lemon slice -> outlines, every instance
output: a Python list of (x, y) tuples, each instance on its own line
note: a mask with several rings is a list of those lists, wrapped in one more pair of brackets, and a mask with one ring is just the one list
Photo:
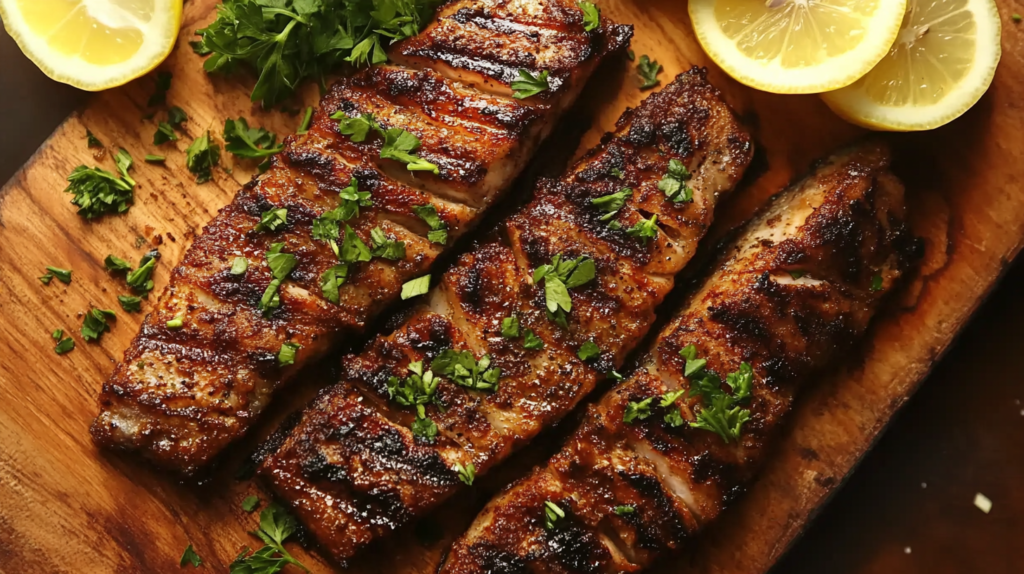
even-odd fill
[(1001, 23), (994, 0), (910, 0), (902, 28), (897, 40), (887, 56), (870, 72), (851, 86), (821, 96), (823, 100), (842, 117), (864, 127), (894, 131), (927, 130), (946, 124), (964, 113), (978, 101), (991, 84), (1001, 53)]
[(689, 0), (689, 12), (698, 40), (715, 63), (740, 82), (761, 90), (778, 93), (816, 93), (838, 89), (854, 82), (874, 67), (886, 54), (897, 36), (906, 6), (906, 0)]
[(27, 56), (45, 73), (53, 79), (87, 90), (96, 91), (123, 84), (150, 71), (166, 58), (173, 47), (180, 25), (183, 0), (0, 0), (0, 16), (6, 29)]

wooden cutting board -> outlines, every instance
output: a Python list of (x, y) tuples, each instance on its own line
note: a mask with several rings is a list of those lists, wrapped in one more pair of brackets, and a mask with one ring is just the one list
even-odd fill
[[(106, 274), (102, 261), (109, 252), (134, 261), (154, 246), (164, 254), (155, 274), (158, 294), (189, 241), (250, 176), (254, 166), (224, 163), (212, 182), (197, 186), (184, 167), (184, 148), (207, 128), (219, 135), (225, 118), (242, 115), (283, 135), (295, 130), (299, 117), (256, 109), (247, 100), (251, 78), (209, 78), (186, 43), (193, 30), (213, 18), (215, 0), (191, 0), (186, 7), (179, 48), (160, 68), (175, 74), (167, 101), (189, 112), (186, 137), (158, 149), (150, 143), (162, 110), (145, 106), (155, 82), (151, 76), (93, 97), (86, 107), (72, 115), (0, 192), (0, 460), (0, 572), (173, 572), (184, 547), (191, 541), (210, 571), (224, 571), (243, 545), (260, 545), (248, 534), (258, 518), (239, 509), (247, 494), (265, 495), (253, 483), (232, 478), (247, 452), (285, 413), (304, 404), (318, 387), (331, 381), (331, 361), (310, 370), (304, 383), (288, 392), (247, 442), (234, 449), (206, 485), (184, 485), (136, 460), (96, 451), (88, 434), (98, 391), (143, 318), (122, 312), (116, 302), (124, 281)], [(682, 556), (667, 561), (661, 570), (676, 573), (761, 573), (773, 564), (862, 457), (949, 344), (1019, 250), (1024, 236), (1024, 201), (1019, 176), (1024, 160), (1024, 53), (1020, 29), (1010, 15), (1024, 9), (1017, 1), (999, 0), (1004, 23), (1003, 60), (991, 90), (968, 115), (935, 132), (886, 136), (896, 148), (896, 169), (908, 186), (916, 231), (925, 239), (927, 254), (921, 272), (879, 318), (859, 354), (826, 375), (802, 398), (772, 460), (746, 496)], [(742, 220), (825, 152), (864, 135), (838, 119), (814, 96), (772, 96), (740, 86), (711, 65), (710, 77), (755, 133), (759, 149), (752, 176), (720, 215), (719, 233)], [(495, 490), (541, 460), (558, 443), (555, 432), (487, 478), (475, 490), (363, 555), (351, 571), (411, 574), (432, 573), (442, 552)], [(664, 64), (663, 82), (692, 65), (709, 64), (694, 38), (681, 0), (604, 0), (599, 3), (611, 18), (637, 26), (633, 49)], [(604, 68), (540, 156), (559, 157), (594, 144), (626, 107), (642, 100), (629, 62), (622, 60)], [(137, 201), (128, 214), (88, 222), (77, 216), (63, 190), (67, 174), (79, 163), (114, 169), (110, 154), (121, 146), (136, 158)], [(117, 309), (118, 321), (99, 343), (84, 343), (78, 335), (82, 313), (92, 306)], [(74, 334), (78, 349), (57, 357), (49, 334), (57, 327)], [(47, 265), (74, 269), (72, 285), (38, 282)], [(331, 566), (296, 546), (295, 554), (315, 572), (331, 572)], [(87, 127), (107, 146), (99, 155), (85, 146)], [(166, 166), (142, 164), (145, 153), (167, 154)], [(315, 87), (303, 93), (308, 104), (318, 99)], [(562, 168), (549, 160), (544, 169)]]

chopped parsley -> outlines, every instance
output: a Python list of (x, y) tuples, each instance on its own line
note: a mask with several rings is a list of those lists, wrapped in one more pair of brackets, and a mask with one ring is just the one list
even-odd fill
[(475, 465), (471, 462), (465, 465), (457, 461), (452, 469), (458, 473), (459, 479), (468, 486), (472, 486), (475, 479), (475, 471), (476, 473)]
[(450, 348), (438, 354), (431, 363), (431, 370), (450, 379), (458, 385), (477, 390), (494, 392), (497, 388), (501, 372), (500, 367), (492, 367), (490, 355), (484, 355), (478, 361), (470, 350), (457, 351)]
[(87, 147), (92, 148), (102, 148), (103, 146), (102, 142), (88, 129), (86, 131)]
[(515, 316), (511, 316), (503, 319), (501, 323), (501, 333), (503, 337), (512, 339), (520, 337), (520, 324), (518, 318)]
[(265, 546), (250, 553), (250, 548), (246, 547), (238, 554), (229, 567), (231, 574), (274, 574), (280, 571), (288, 565), (294, 565), (307, 572), (309, 571), (306, 567), (288, 553), (283, 546), (286, 539), (294, 533), (297, 527), (296, 520), (277, 504), (269, 504), (260, 514), (259, 529), (251, 533), (259, 538), (264, 542)]
[(162, 105), (166, 102), (166, 95), (170, 88), (173, 76), (170, 72), (161, 71), (156, 74), (156, 84), (154, 93), (150, 97), (147, 103), (147, 106), (152, 107)]
[(392, 239), (386, 236), (383, 230), (379, 227), (376, 227), (371, 230), (371, 256), (395, 261), (404, 259), (406, 255), (405, 244), (404, 242)]
[(427, 442), (433, 442), (438, 434), (438, 428), (435, 422), (430, 418), (423, 416), (418, 416), (414, 420), (410, 428), (410, 429), (415, 437), (421, 438)]
[(798, 280), (807, 274), (801, 270), (787, 270), (787, 272), (793, 280)]
[(142, 300), (140, 296), (120, 295), (117, 298), (120, 305), (124, 311), (129, 313), (141, 311), (141, 304)]
[(382, 134), (383, 130), (375, 120), (372, 114), (363, 114), (359, 116), (350, 117), (343, 111), (338, 110), (329, 117), (339, 121), (338, 128), (340, 134), (349, 136), (352, 141), (358, 143), (365, 141), (371, 130), (375, 131)]
[(425, 294), (429, 291), (430, 281), (430, 274), (408, 281), (402, 285), (401, 298), (403, 300), (407, 300), (414, 297)]
[(262, 213), (260, 222), (254, 228), (255, 231), (275, 232), (278, 228), (287, 224), (287, 208), (274, 208)]
[(153, 137), (153, 144), (158, 146), (169, 142), (178, 140), (179, 138), (170, 123), (165, 122), (159, 122)]
[(544, 518), (544, 525), (546, 529), (551, 530), (557, 527), (559, 521), (565, 518), (565, 512), (556, 504), (550, 501), (545, 501)]
[(186, 151), (186, 165), (188, 170), (196, 176), (196, 183), (201, 184), (212, 180), (212, 168), (218, 164), (220, 159), (220, 147), (215, 143), (211, 143), (210, 133), (208, 129), (203, 135), (193, 141)]
[(183, 568), (190, 564), (193, 568), (197, 568), (202, 564), (202, 560), (194, 550), (192, 545), (190, 542), (182, 554), (179, 563), (179, 567)]
[(581, 361), (586, 361), (600, 357), (601, 353), (600, 349), (593, 341), (585, 341), (577, 351), (577, 355)]
[(406, 164), (408, 171), (429, 171), (435, 174), (439, 173), (439, 167), (415, 154), (421, 145), (420, 141), (415, 135), (400, 128), (393, 128), (385, 129), (376, 122), (372, 114), (366, 114), (356, 117), (348, 117), (342, 110), (331, 114), (331, 118), (339, 120), (339, 134), (348, 135), (353, 142), (362, 142), (367, 138), (371, 130), (379, 134), (384, 140), (378, 156), (383, 159), (391, 159)]
[(271, 271), (272, 279), (261, 298), (258, 307), (265, 317), (269, 317), (273, 310), (280, 307), (280, 295), (279, 290), (281, 285), (298, 263), (298, 258), (294, 254), (282, 253), (284, 243), (274, 243), (266, 254), (267, 264)]
[(368, 206), (372, 204), (370, 192), (358, 191), (358, 181), (352, 176), (348, 186), (339, 192), (340, 204), (335, 209), (325, 212), (314, 220), (312, 228), (312, 237), (317, 240), (328, 241), (337, 254), (338, 250), (336, 242), (340, 235), (340, 223), (360, 216), (360, 207)]
[(276, 142), (277, 136), (273, 133), (261, 127), (250, 127), (243, 116), (235, 120), (229, 118), (225, 120), (223, 135), (225, 144), (224, 149), (239, 158), (252, 159), (263, 158), (280, 152), (283, 148), (283, 143), (279, 144)]
[(636, 69), (641, 82), (640, 89), (643, 90), (652, 88), (658, 85), (660, 81), (657, 77), (663, 67), (656, 61), (652, 61), (646, 54), (640, 56)]
[(572, 303), (568, 290), (586, 284), (596, 277), (596, 267), (593, 259), (584, 256), (574, 259), (562, 260), (562, 254), (554, 256), (551, 264), (542, 265), (536, 269), (533, 278), (534, 284), (544, 283), (546, 303), (549, 319), (566, 328), (567, 322), (566, 314), (572, 311)]
[(411, 426), (412, 434), (429, 442), (433, 441), (439, 431), (436, 424), (426, 416), (425, 405), (435, 401), (435, 393), (440, 381), (431, 370), (424, 371), (422, 361), (416, 361), (408, 365), (409, 374), (404, 380), (392, 375), (387, 382), (387, 389), (390, 399), (403, 406), (410, 406), (416, 408), (416, 417)]
[[(748, 402), (752, 395), (753, 371), (751, 365), (745, 362), (741, 364), (738, 370), (727, 375), (725, 382), (730, 388), (731, 394), (722, 390), (722, 382), (718, 375), (706, 370), (706, 360), (697, 358), (696, 348), (691, 344), (681, 349), (680, 354), (686, 361), (684, 376), (690, 380), (689, 397), (700, 397), (702, 404), (700, 410), (696, 411), (696, 420), (689, 423), (690, 427), (716, 432), (726, 443), (739, 439), (743, 424), (752, 418), (750, 411), (741, 407), (740, 403)], [(674, 427), (682, 426), (685, 421), (677, 409), (666, 414), (665, 422)], [(683, 391), (675, 391), (662, 396), (661, 406), (666, 407), (672, 406), (681, 395)]]
[(188, 120), (188, 116), (183, 109), (177, 106), (172, 106), (167, 110), (168, 122), (174, 129), (181, 129), (184, 122)]
[(634, 506), (628, 505), (619, 505), (614, 508), (614, 512), (619, 516), (623, 516), (635, 513), (636, 510)]
[(621, 228), (621, 224), (613, 219), (625, 205), (628, 199), (633, 193), (632, 188), (624, 188), (619, 191), (611, 194), (596, 198), (591, 200), (591, 204), (605, 213), (600, 219), (603, 223), (611, 220), (609, 227), (616, 230)]
[(59, 355), (69, 352), (75, 348), (75, 342), (71, 337), (64, 338), (58, 337), (54, 337), (55, 339), (59, 339), (54, 349), (55, 353)]
[(645, 244), (650, 240), (657, 238), (659, 231), (657, 224), (657, 216), (655, 213), (649, 220), (643, 219), (627, 230), (627, 234), (632, 237), (639, 239)]
[(166, 160), (166, 156), (158, 155), (148, 154), (144, 156), (144, 160), (148, 163), (162, 163)]
[(512, 81), (511, 86), (513, 90), (513, 97), (516, 99), (524, 99), (533, 96), (550, 89), (549, 80), (549, 71), (543, 70), (536, 77), (525, 69), (520, 69), (518, 78)]
[(658, 184), (658, 189), (665, 193), (666, 197), (675, 203), (683, 203), (692, 201), (693, 190), (689, 187), (687, 183), (692, 177), (692, 175), (683, 163), (676, 159), (671, 159), (666, 173), (662, 180)]
[(344, 240), (340, 250), (339, 258), (346, 263), (365, 262), (372, 260), (372, 254), (364, 242), (358, 236), (350, 226), (346, 224), (345, 227)]
[(596, 29), (600, 26), (600, 12), (597, 6), (594, 4), (585, 0), (581, 0), (577, 3), (583, 14), (584, 31), (590, 32)]
[(63, 333), (64, 333), (63, 329), (58, 328), (52, 332), (51, 336), (54, 340), (58, 340), (58, 341), (63, 337)]
[(429, 226), (430, 230), (427, 236), (428, 240), (433, 243), (443, 244), (447, 243), (448, 226), (439, 216), (435, 206), (431, 204), (416, 206), (412, 208), (415, 214), (419, 217)]
[(44, 284), (48, 284), (54, 277), (64, 284), (70, 284), (72, 281), (72, 270), (59, 268), (51, 266), (47, 266), (46, 269), (47, 273), (43, 275), (40, 279)]
[(129, 271), (126, 276), (126, 282), (133, 292), (139, 293), (145, 295), (154, 289), (154, 283), (151, 277), (155, 267), (156, 261), (160, 256), (158, 250), (152, 250), (143, 256), (140, 260), (139, 268), (133, 271)]
[(83, 323), (80, 332), (85, 341), (94, 341), (99, 340), (103, 333), (110, 330), (108, 323), (108, 319), (113, 319), (117, 316), (113, 310), (93, 308), (84, 314)]
[(114, 158), (120, 177), (99, 167), (88, 168), (84, 165), (77, 166), (67, 178), (69, 185), (64, 191), (75, 195), (71, 203), (78, 207), (78, 214), (87, 219), (92, 219), (106, 214), (127, 212), (134, 199), (133, 190), (136, 183), (127, 172), (132, 166), (131, 156), (121, 148)]
[(649, 417), (651, 413), (650, 407), (655, 397), (650, 397), (640, 401), (630, 401), (627, 405), (624, 413), (623, 420), (625, 423), (629, 424), (637, 420), (643, 420)]
[(530, 329), (526, 329), (524, 333), (524, 337), (523, 348), (530, 350), (538, 350), (544, 348), (544, 343), (542, 339), (534, 333), (534, 331)]
[(297, 353), (301, 346), (300, 344), (289, 342), (282, 343), (282, 345), (278, 353), (277, 358), (279, 367), (282, 367), (294, 364)]
[(248, 260), (246, 257), (238, 256), (233, 261), (230, 271), (231, 275), (241, 275), (245, 274), (248, 268)]
[(241, 504), (241, 507), (245, 512), (250, 513), (254, 511), (259, 506), (260, 500), (257, 496), (251, 495), (244, 498)]
[(310, 128), (313, 114), (314, 110), (312, 106), (306, 107), (306, 109), (302, 120), (296, 131), (297, 135), (307, 134)]
[(347, 279), (348, 269), (348, 264), (338, 264), (327, 269), (321, 276), (321, 287), (323, 297), (334, 304), (340, 304), (340, 288)]
[(166, 321), (166, 328), (173, 330), (177, 330), (183, 328), (184, 324), (184, 317), (181, 315), (177, 315), (173, 319)]
[(883, 290), (883, 279), (881, 275), (875, 275), (872, 279), (870, 290), (876, 292)]

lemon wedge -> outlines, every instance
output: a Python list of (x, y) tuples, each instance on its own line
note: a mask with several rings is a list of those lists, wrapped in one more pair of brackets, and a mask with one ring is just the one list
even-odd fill
[(943, 125), (960, 116), (975, 104), (989, 88), (1001, 55), (1001, 24), (995, 0), (910, 0), (898, 39), (886, 57), (866, 75), (849, 87), (822, 95), (822, 99), (838, 114), (853, 123), (869, 128), (893, 131), (927, 130)]
[(842, 88), (854, 82), (870, 70), (886, 55), (897, 36), (906, 6), (906, 0), (689, 0), (689, 12), (698, 40), (711, 59), (730, 75), (742, 83), (761, 90), (777, 93), (817, 93)]
[(27, 56), (45, 73), (53, 79), (90, 91), (96, 91), (120, 85), (145, 74), (165, 59), (173, 47), (179, 30), (183, 0), (0, 0), (0, 16), (6, 29)]

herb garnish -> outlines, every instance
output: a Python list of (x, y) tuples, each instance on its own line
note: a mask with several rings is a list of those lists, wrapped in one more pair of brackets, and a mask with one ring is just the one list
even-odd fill
[(501, 333), (503, 337), (511, 339), (520, 337), (520, 324), (518, 319), (515, 315), (504, 318), (501, 323)]
[(179, 567), (183, 568), (187, 565), (191, 565), (193, 568), (197, 568), (202, 564), (202, 560), (194, 550), (192, 545), (190, 542), (182, 554), (179, 563)]
[(276, 143), (277, 135), (261, 127), (250, 127), (244, 117), (240, 117), (236, 120), (226, 119), (223, 134), (225, 145), (225, 150), (240, 158), (251, 159), (263, 158), (280, 152), (284, 146)]
[(277, 356), (278, 362), (278, 366), (282, 367), (294, 364), (297, 353), (301, 346), (300, 344), (289, 342), (282, 343), (282, 345)]
[(542, 265), (536, 269), (533, 278), (534, 284), (539, 284), (543, 280), (545, 289), (546, 305), (549, 319), (562, 326), (567, 328), (567, 319), (566, 314), (572, 310), (572, 303), (568, 290), (583, 285), (594, 279), (596, 272), (596, 267), (593, 259), (585, 256), (570, 260), (562, 261), (562, 255), (558, 254), (553, 257), (551, 264)]
[(448, 225), (440, 218), (434, 205), (430, 204), (415, 206), (412, 208), (415, 214), (419, 217), (429, 226), (430, 230), (427, 235), (428, 240), (433, 243), (444, 244), (447, 242)]
[(550, 501), (545, 501), (544, 506), (545, 504), (545, 520), (544, 525), (547, 530), (552, 530), (557, 526), (560, 520), (565, 518), (565, 512), (556, 504)]
[[(696, 420), (689, 423), (691, 427), (715, 432), (727, 443), (739, 439), (742, 425), (752, 417), (749, 410), (741, 408), (739, 404), (748, 401), (751, 397), (753, 377), (752, 367), (747, 363), (742, 363), (737, 371), (727, 375), (725, 383), (730, 387), (731, 394), (722, 390), (722, 382), (717, 374), (705, 370), (706, 360), (697, 358), (695, 345), (689, 345), (680, 350), (680, 356), (686, 359), (684, 374), (690, 381), (689, 397), (700, 396), (702, 407), (696, 414)], [(668, 412), (664, 420), (672, 426), (680, 426), (685, 422), (678, 410)], [(682, 390), (663, 394), (661, 406), (666, 407), (671, 406), (682, 394)]]
[(371, 230), (371, 256), (395, 261), (404, 259), (406, 255), (405, 244), (404, 242), (388, 238), (380, 227), (376, 227)]
[(70, 284), (72, 280), (72, 270), (59, 268), (51, 266), (46, 266), (47, 273), (39, 278), (44, 284), (48, 284), (55, 277), (63, 283)]
[(587, 361), (599, 357), (601, 353), (600, 348), (592, 341), (585, 341), (577, 351), (578, 358), (583, 361)]
[(102, 142), (89, 130), (87, 129), (86, 133), (87, 143), (87, 147), (92, 148), (102, 148), (103, 146)]
[(133, 312), (141, 312), (141, 297), (126, 295), (119, 295), (117, 298), (119, 303), (123, 310), (130, 313)]
[(262, 213), (260, 222), (254, 227), (254, 231), (274, 232), (280, 227), (287, 224), (287, 208), (274, 208)]
[(627, 234), (632, 237), (639, 239), (645, 244), (650, 240), (654, 239), (658, 236), (659, 230), (657, 223), (657, 215), (653, 214), (650, 220), (643, 219), (627, 230)]
[(359, 207), (372, 205), (370, 192), (363, 192), (358, 190), (358, 181), (352, 176), (348, 187), (344, 188), (339, 194), (341, 201), (340, 205), (335, 209), (325, 212), (314, 220), (312, 227), (312, 239), (327, 241), (331, 244), (333, 250), (338, 254), (338, 249), (336, 241), (340, 235), (340, 223), (359, 216)]
[(234, 258), (230, 272), (233, 275), (241, 275), (245, 274), (248, 268), (248, 258), (240, 256)]
[(875, 292), (883, 290), (883, 279), (881, 275), (875, 275), (872, 279), (870, 290)]
[(307, 568), (290, 555), (285, 549), (283, 545), (286, 539), (293, 534), (297, 526), (294, 518), (277, 504), (271, 504), (261, 512), (259, 529), (249, 533), (263, 540), (265, 546), (249, 554), (250, 549), (246, 546), (230, 565), (230, 574), (275, 574), (291, 563), (309, 573)]
[(162, 163), (166, 160), (166, 156), (158, 155), (148, 154), (144, 156), (144, 160), (148, 163)]
[(75, 342), (71, 337), (63, 338), (63, 329), (58, 329), (53, 334), (53, 338), (58, 341), (54, 349), (55, 353), (59, 355), (69, 352), (75, 348)]
[[(592, 199), (590, 203), (605, 213), (600, 219), (602, 221), (608, 221), (613, 219), (627, 202), (628, 198), (632, 196), (633, 190), (630, 188), (624, 188), (619, 191), (611, 194)], [(608, 226), (614, 230), (621, 229), (621, 224), (617, 221), (611, 221)]]
[(542, 339), (534, 333), (534, 331), (530, 329), (526, 329), (524, 333), (524, 338), (523, 347), (528, 350), (538, 350), (544, 348), (544, 343)]
[(624, 413), (623, 420), (625, 423), (629, 424), (636, 420), (643, 420), (649, 417), (651, 413), (650, 406), (654, 399), (654, 396), (640, 401), (630, 401), (627, 405)]
[(641, 81), (640, 90), (652, 88), (661, 82), (657, 77), (663, 67), (656, 61), (651, 60), (646, 54), (641, 56), (637, 65), (636, 69)]
[(108, 254), (104, 260), (105, 269), (112, 272), (131, 271), (131, 264), (127, 261), (111, 254)]
[(175, 141), (179, 139), (172, 126), (166, 122), (159, 122), (153, 137), (153, 144), (158, 146), (168, 142)]
[(296, 134), (299, 135), (305, 134), (309, 131), (314, 110), (312, 106), (306, 107), (306, 109), (302, 120), (296, 131)]
[(188, 117), (185, 111), (181, 108), (177, 106), (172, 106), (167, 110), (168, 122), (174, 129), (181, 129), (184, 122), (188, 120)]
[(350, 136), (351, 141), (359, 143), (364, 141), (372, 129), (385, 139), (379, 153), (379, 157), (383, 159), (390, 159), (404, 163), (409, 171), (429, 171), (435, 174), (439, 173), (439, 167), (415, 154), (421, 144), (420, 140), (413, 134), (400, 128), (393, 128), (385, 129), (376, 122), (372, 114), (366, 114), (356, 117), (349, 117), (342, 111), (337, 111), (329, 117), (339, 120), (339, 133)]
[(622, 516), (635, 513), (636, 510), (634, 506), (628, 505), (619, 505), (614, 508), (614, 511), (617, 515)]
[(197, 184), (201, 184), (209, 181), (212, 177), (212, 168), (218, 164), (220, 159), (220, 146), (211, 142), (209, 129), (203, 135), (193, 141), (186, 151), (186, 165), (189, 171), (195, 175)]
[(133, 189), (136, 183), (128, 174), (133, 162), (127, 151), (121, 148), (114, 158), (121, 177), (99, 167), (88, 168), (84, 165), (77, 166), (67, 178), (69, 185), (64, 191), (75, 195), (71, 203), (79, 207), (78, 214), (89, 220), (110, 213), (125, 213), (133, 202)]
[(117, 316), (113, 310), (92, 308), (84, 315), (83, 322), (80, 332), (84, 340), (89, 341), (99, 340), (103, 333), (110, 330), (107, 320), (113, 319)]
[(180, 315), (176, 315), (173, 319), (167, 321), (165, 324), (167, 328), (173, 330), (177, 330), (183, 328), (184, 324), (184, 316)]
[(241, 504), (241, 507), (245, 512), (250, 513), (252, 512), (259, 506), (260, 500), (257, 496), (251, 495), (244, 498)]
[(403, 284), (401, 292), (401, 299), (406, 300), (421, 295), (425, 294), (429, 291), (430, 281), (430, 274), (408, 281)]
[(511, 86), (513, 90), (513, 97), (516, 99), (524, 99), (533, 96), (551, 88), (548, 81), (550, 71), (544, 70), (535, 76), (525, 69), (520, 69), (518, 78), (512, 81)]
[(590, 32), (596, 29), (600, 26), (600, 12), (596, 5), (585, 0), (581, 0), (577, 3), (583, 14), (584, 31)]
[(414, 407), (416, 411), (416, 418), (411, 426), (413, 434), (430, 442), (436, 437), (438, 430), (436, 424), (426, 416), (425, 405), (435, 400), (435, 393), (440, 381), (431, 370), (424, 371), (422, 361), (416, 361), (408, 365), (409, 374), (404, 380), (392, 375), (387, 382), (387, 390), (390, 398), (400, 405)]
[(471, 462), (465, 465), (457, 461), (452, 469), (458, 473), (460, 481), (471, 487), (475, 479), (475, 471), (476, 473), (475, 465)]
[(280, 306), (280, 298), (279, 289), (285, 279), (298, 264), (298, 260), (295, 255), (281, 252), (284, 247), (284, 243), (274, 243), (266, 253), (267, 264), (271, 271), (272, 279), (261, 298), (258, 307), (265, 317), (269, 317), (273, 310)]
[(348, 268), (348, 264), (340, 264), (331, 267), (324, 271), (321, 277), (321, 287), (323, 297), (334, 304), (340, 304), (340, 288), (344, 283), (347, 278)]
[(154, 288), (154, 283), (151, 278), (156, 262), (160, 255), (157, 250), (152, 250), (144, 255), (140, 260), (139, 268), (126, 274), (126, 283), (134, 292), (146, 295)]
[(472, 389), (486, 391), (496, 391), (501, 372), (500, 367), (491, 367), (491, 357), (485, 354), (478, 361), (470, 350), (457, 351), (450, 348), (438, 354), (431, 363), (431, 370), (450, 379), (457, 384)]
[(686, 182), (691, 179), (692, 175), (683, 163), (676, 159), (670, 159), (667, 171), (665, 175), (658, 185), (659, 190), (665, 193), (666, 197), (675, 203), (682, 203), (692, 201), (692, 195), (693, 191)]

